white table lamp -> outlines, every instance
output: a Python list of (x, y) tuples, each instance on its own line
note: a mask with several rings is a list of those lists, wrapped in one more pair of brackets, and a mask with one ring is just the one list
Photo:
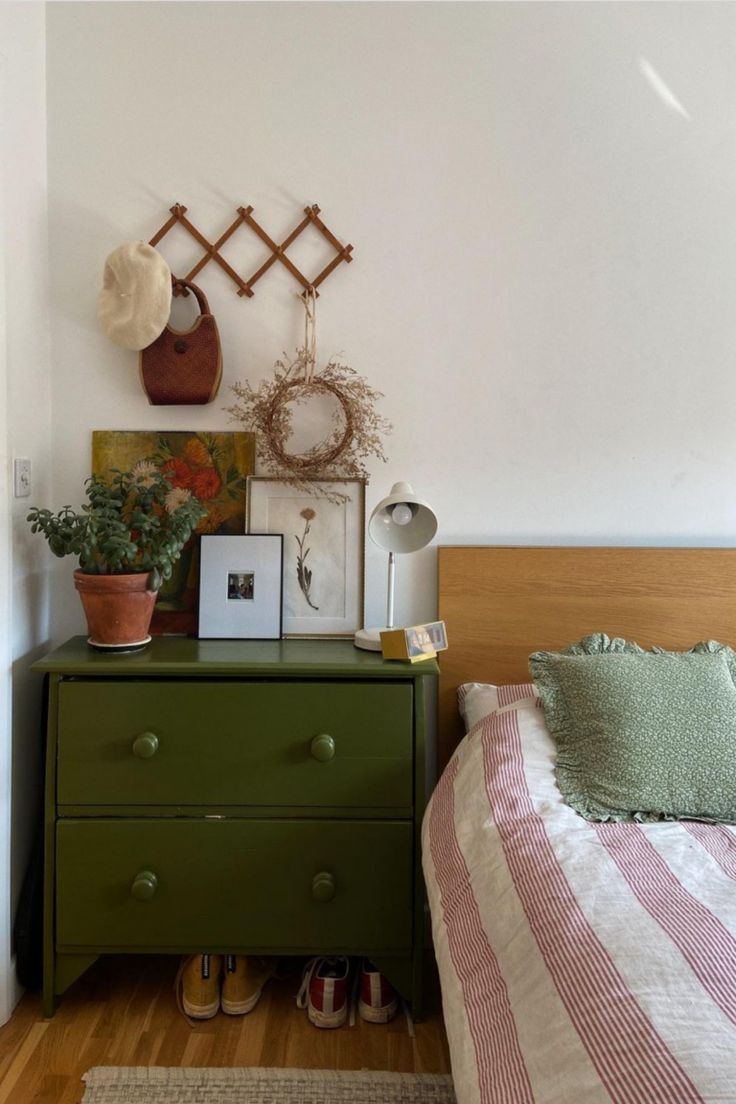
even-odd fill
[(374, 509), (369, 520), (368, 534), (376, 545), (389, 553), (386, 625), (381, 628), (361, 629), (355, 634), (354, 643), (360, 649), (381, 651), (380, 633), (394, 627), (394, 594), (395, 554), (415, 552), (429, 544), (437, 531), (438, 523), (435, 513), (428, 504), (416, 496), (410, 484), (405, 481), (393, 484), (390, 495), (380, 501)]

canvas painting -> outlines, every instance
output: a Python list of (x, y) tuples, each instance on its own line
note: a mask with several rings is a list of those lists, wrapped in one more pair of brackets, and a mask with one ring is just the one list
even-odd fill
[(347, 502), (333, 503), (323, 496), (312, 495), (278, 479), (254, 478), (249, 481), (249, 533), (280, 533), (284, 539), (284, 633), (293, 636), (350, 636), (362, 625), (363, 601), (364, 484), (361, 480), (315, 481), (349, 495)]
[(151, 464), (168, 474), (174, 488), (188, 490), (199, 498), (207, 508), (207, 516), (200, 522), (195, 535), (185, 547), (170, 580), (164, 582), (157, 602), (151, 627), (151, 633), (197, 634), (198, 615), (199, 557), (199, 538), (201, 534), (244, 534), (246, 525), (247, 481), (255, 467), (255, 434), (243, 432), (143, 431), (103, 431), (92, 432), (92, 472), (103, 477), (112, 469), (133, 470), (136, 466)]

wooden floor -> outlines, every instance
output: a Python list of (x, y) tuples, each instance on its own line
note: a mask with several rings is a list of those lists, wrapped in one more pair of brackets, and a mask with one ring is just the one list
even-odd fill
[(164, 957), (113, 956), (100, 959), (65, 995), (53, 1020), (43, 1020), (38, 994), (26, 995), (8, 1023), (0, 1029), (0, 1104), (78, 1104), (83, 1094), (82, 1074), (94, 1065), (223, 1066), (262, 1066), (431, 1072), (449, 1072), (448, 1050), (437, 996), (431, 1001), (427, 1018), (415, 1027), (415, 1039), (410, 1036), (405, 1017), (399, 1014), (390, 1025), (369, 1025), (358, 1019), (354, 1027), (327, 1031), (311, 1027), (304, 1012), (295, 1008), (294, 997), (300, 980), (298, 971), (281, 980), (270, 981), (256, 1010), (244, 1017), (219, 1016), (191, 1027), (178, 1013), (172, 989), (177, 959)]

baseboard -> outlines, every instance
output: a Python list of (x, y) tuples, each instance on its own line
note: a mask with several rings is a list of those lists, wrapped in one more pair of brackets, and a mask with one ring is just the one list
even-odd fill
[(0, 1026), (10, 1019), (15, 1008), (24, 994), (24, 990), (18, 981), (16, 970), (15, 957), (13, 956), (2, 965), (7, 974), (0, 981)]

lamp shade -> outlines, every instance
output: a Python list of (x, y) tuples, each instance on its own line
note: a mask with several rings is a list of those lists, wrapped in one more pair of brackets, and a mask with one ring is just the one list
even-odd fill
[(399, 553), (412, 553), (424, 547), (434, 538), (438, 525), (435, 513), (428, 504), (416, 496), (410, 484), (405, 482), (399, 482), (394, 484), (389, 495), (378, 503), (371, 515), (367, 531), (375, 544), (385, 551)]

